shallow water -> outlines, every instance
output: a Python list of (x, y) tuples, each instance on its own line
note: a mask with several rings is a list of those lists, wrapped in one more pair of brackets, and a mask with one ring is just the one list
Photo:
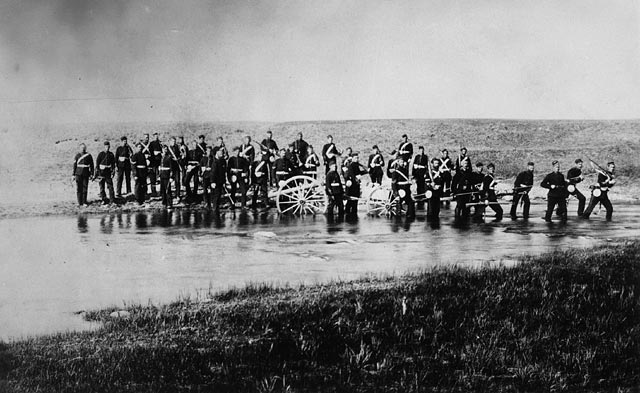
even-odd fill
[[(583, 247), (613, 239), (640, 235), (640, 206), (616, 206), (613, 223), (603, 221), (604, 212), (587, 222), (573, 218), (566, 224), (546, 224), (538, 216), (528, 220), (476, 223), (460, 226), (454, 225), (451, 210), (444, 210), (439, 225), (426, 222), (423, 216), (414, 221), (367, 217), (362, 213), (358, 221), (330, 222), (324, 217), (280, 217), (273, 213), (227, 213), (219, 219), (205, 212), (185, 211), (100, 215), (57, 216), (0, 220), (0, 247), (3, 256), (0, 262), (0, 339), (6, 340), (33, 335), (90, 327), (74, 312), (127, 303), (170, 302), (182, 295), (195, 295), (209, 289), (218, 290), (253, 282), (269, 282), (280, 284), (314, 283), (337, 279), (353, 279), (368, 274), (402, 273), (453, 263), (470, 266), (491, 262), (510, 262), (519, 255), (532, 254), (570, 247)], [(532, 212), (542, 210), (542, 206), (532, 206)]]

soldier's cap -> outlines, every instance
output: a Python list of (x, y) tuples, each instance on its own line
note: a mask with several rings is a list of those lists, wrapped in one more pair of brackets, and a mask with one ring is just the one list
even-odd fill
[(394, 155), (398, 152), (395, 150), (395, 149), (394, 150), (393, 149), (391, 153), (389, 154)]
[(162, 149), (167, 149), (170, 147), (168, 145), (164, 144), (162, 145)]
[(149, 136), (149, 133), (145, 133), (145, 134), (142, 135), (144, 136)]
[(240, 147), (238, 146), (234, 146), (232, 150), (233, 151), (240, 151)]
[(403, 138), (408, 138), (407, 134), (403, 134), (402, 137)]
[(534, 166), (535, 165), (534, 162), (529, 162), (528, 161), (527, 166)]
[(212, 150), (213, 148), (213, 146), (211, 145), (209, 145), (205, 148), (208, 150)]
[(483, 163), (481, 162), (477, 162), (476, 165), (476, 167), (483, 167)]
[(313, 149), (314, 148), (313, 145), (309, 144), (308, 147), (309, 148)]
[(288, 147), (289, 146), (290, 147), (294, 147), (294, 143), (289, 143)]
[(431, 162), (433, 163), (437, 162), (439, 163), (442, 161), (438, 158), (432, 158)]
[(614, 161), (611, 161), (606, 164), (608, 165), (615, 165)]
[(378, 146), (377, 145), (373, 145), (372, 149), (378, 149)]
[(136, 147), (143, 147), (143, 144), (140, 142), (138, 142), (134, 145), (136, 145)]
[(154, 136), (159, 134), (157, 133), (159, 132), (154, 132), (153, 134)]
[(442, 153), (447, 152), (448, 154), (448, 150), (445, 148), (441, 150)]
[(201, 136), (200, 134), (198, 138), (203, 139), (205, 139), (205, 136), (201, 134)]
[(329, 134), (328, 136), (327, 134), (327, 138), (332, 138), (333, 140), (333, 136)]
[(418, 149), (420, 150), (424, 150), (424, 146), (419, 146)]
[(356, 152), (352, 152), (351, 157), (357, 157), (359, 156), (359, 152), (357, 150)]
[(495, 170), (495, 165), (493, 163), (489, 163), (487, 166), (487, 168), (494, 168)]
[(579, 158), (575, 160), (575, 164), (582, 163), (583, 161), (583, 160)]
[(110, 146), (110, 142), (108, 141), (104, 141), (104, 145), (106, 146)]
[(466, 147), (462, 147), (461, 146), (460, 151), (465, 150), (463, 151), (467, 151), (467, 148)]
[(552, 166), (554, 166), (558, 164), (559, 162), (557, 160), (553, 160), (552, 162)]
[(127, 141), (127, 137), (126, 136), (122, 136), (121, 139), (121, 141)]

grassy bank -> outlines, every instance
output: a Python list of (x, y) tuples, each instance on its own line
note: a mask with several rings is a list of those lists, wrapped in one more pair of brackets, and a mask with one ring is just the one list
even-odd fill
[(162, 307), (148, 306), (131, 307), (129, 318), (113, 320), (108, 316), (113, 310), (92, 311), (86, 317), (106, 323), (100, 331), (40, 338), (0, 345), (0, 386), (9, 391), (66, 391), (70, 392), (99, 391), (348, 391), (517, 390), (536, 391), (632, 389), (640, 385), (640, 241), (621, 245), (569, 251), (528, 258), (516, 267), (478, 269), (444, 268), (416, 275), (289, 289), (256, 286), (219, 293), (206, 302), (183, 301)]

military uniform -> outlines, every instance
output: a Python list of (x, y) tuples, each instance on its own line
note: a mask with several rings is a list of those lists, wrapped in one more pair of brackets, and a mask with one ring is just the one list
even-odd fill
[(469, 215), (469, 209), (467, 205), (471, 200), (474, 190), (474, 177), (472, 172), (459, 170), (453, 177), (452, 182), (452, 192), (456, 201), (455, 216), (456, 219), (466, 219)]
[(384, 172), (383, 168), (384, 166), (384, 157), (379, 153), (369, 155), (368, 165), (370, 178), (372, 183), (376, 183), (381, 185)]
[(317, 169), (320, 164), (320, 161), (317, 155), (318, 154), (312, 153), (314, 154), (309, 155), (306, 157), (303, 169), (303, 174), (315, 178), (317, 178)]
[(240, 150), (241, 154), (250, 164), (254, 162), (255, 158), (255, 150), (253, 146), (252, 146), (250, 142), (249, 144), (243, 144), (240, 146)]
[(462, 168), (462, 163), (463, 161), (467, 161), (467, 171), (470, 172), (472, 171), (472, 165), (471, 160), (468, 156), (464, 155), (465, 156), (458, 156), (455, 163), (455, 170), (456, 172), (460, 172)]
[[(415, 179), (417, 188), (417, 193), (422, 196), (426, 191), (426, 177), (428, 174), (429, 163), (428, 162), (428, 156), (424, 154), (419, 154), (414, 157), (413, 164), (413, 178)], [(418, 202), (418, 208), (424, 208), (424, 201), (422, 200)]]
[(606, 211), (606, 220), (611, 220), (612, 218), (613, 208), (608, 196), (608, 190), (615, 185), (615, 179), (613, 174), (607, 171), (604, 174), (599, 172), (598, 175), (597, 184), (594, 189), (599, 189), (601, 194), (598, 198), (592, 193), (589, 204), (583, 215), (583, 217), (588, 219), (596, 205), (600, 203), (605, 207)]
[(116, 160), (114, 154), (110, 151), (103, 151), (98, 154), (96, 163), (97, 169), (96, 173), (99, 179), (100, 197), (106, 204), (108, 201), (106, 197), (105, 186), (105, 183), (109, 192), (110, 201), (114, 203), (115, 196), (112, 177), (115, 173), (115, 164)]
[[(415, 205), (411, 195), (411, 182), (409, 179), (409, 164), (405, 161), (398, 160), (394, 162), (395, 171), (393, 173), (391, 178), (392, 182), (392, 189), (397, 197), (397, 211), (401, 211), (401, 206), (403, 202), (407, 204), (407, 209), (406, 214), (409, 219), (415, 216)], [(404, 191), (404, 197), (400, 196), (400, 190)]]
[(293, 150), (296, 155), (297, 155), (298, 159), (301, 163), (305, 163), (308, 155), (308, 148), (309, 146), (307, 142), (303, 140), (300, 140), (296, 139), (293, 143)]
[(344, 215), (344, 204), (343, 200), (344, 192), (342, 183), (340, 177), (339, 173), (335, 170), (328, 170), (326, 177), (326, 184), (325, 182), (326, 193), (329, 199), (327, 209), (327, 214), (332, 217), (334, 213), (334, 209), (337, 205), (339, 218)]
[(285, 154), (284, 158), (288, 163), (291, 173), (291, 175), (297, 175), (301, 174), (302, 170), (301, 168), (303, 164), (299, 161), (298, 156), (294, 151), (291, 151), (287, 150)]
[(268, 186), (270, 177), (268, 156), (263, 155), (261, 160), (254, 162), (251, 169), (254, 189), (252, 200), (252, 207), (257, 208), (258, 197), (260, 197), (262, 203), (265, 207), (268, 206)]
[[(190, 201), (195, 201), (198, 192), (199, 182), (199, 170), (200, 162), (203, 156), (202, 151), (198, 148), (191, 150), (187, 152), (187, 163), (185, 183), (187, 199)], [(191, 187), (191, 181), (193, 178), (193, 190)]]
[(269, 178), (270, 184), (275, 185), (275, 174), (273, 162), (274, 164), (276, 157), (276, 153), (279, 149), (277, 143), (273, 139), (269, 139), (265, 138), (261, 143), (261, 147), (263, 154), (263, 158), (267, 160), (267, 164), (269, 173)]
[(347, 168), (345, 178), (347, 199), (345, 213), (348, 215), (357, 215), (358, 199), (361, 194), (360, 177), (368, 172), (357, 162), (351, 162)]
[(122, 194), (121, 192), (122, 188), (123, 178), (126, 178), (126, 193), (129, 194), (131, 193), (131, 163), (130, 159), (133, 154), (133, 152), (130, 146), (126, 145), (127, 146), (118, 146), (116, 149), (115, 158), (117, 163), (117, 167), (116, 194), (120, 198)]
[[(441, 158), (441, 164), (440, 168), (441, 176), (444, 182), (443, 190), (442, 191), (442, 195), (447, 197), (451, 195), (452, 185), (452, 170), (454, 169), (453, 164), (450, 157), (449, 156)], [(451, 201), (447, 200), (445, 205), (449, 206)]]
[(545, 177), (541, 183), (541, 187), (549, 189), (547, 196), (547, 210), (544, 219), (550, 223), (552, 214), (557, 205), (558, 214), (561, 216), (562, 221), (567, 221), (566, 202), (567, 192), (565, 179), (563, 174), (559, 172), (552, 172), (545, 176)]
[(173, 202), (171, 184), (171, 179), (173, 172), (174, 164), (174, 160), (169, 152), (167, 155), (161, 156), (159, 169), (160, 187), (160, 192), (162, 199), (162, 204), (167, 207), (172, 207)]
[(219, 159), (215, 158), (211, 176), (212, 195), (211, 202), (213, 210), (217, 213), (219, 210), (219, 206), (221, 202), (222, 197), (227, 174), (226, 162), (223, 158)]
[(581, 177), (582, 173), (581, 169), (576, 167), (572, 167), (567, 173), (567, 180), (569, 184), (574, 186), (575, 190), (570, 194), (578, 199), (578, 206), (577, 215), (580, 216), (583, 214), (586, 202), (586, 198), (578, 189), (576, 185), (583, 181)]
[(241, 156), (234, 156), (229, 159), (227, 165), (228, 180), (230, 184), (230, 192), (233, 200), (235, 200), (237, 191), (239, 190), (241, 195), (241, 207), (246, 208), (247, 193), (249, 185), (249, 176), (250, 166), (248, 160)]
[(169, 150), (169, 156), (171, 160), (170, 166), (171, 170), (172, 177), (174, 181), (175, 193), (175, 198), (180, 198), (181, 188), (182, 171), (183, 165), (183, 160), (181, 156), (181, 151), (180, 146), (176, 144), (177, 145), (172, 146), (168, 146)]
[(202, 182), (203, 194), (205, 202), (206, 202), (207, 208), (211, 208), (212, 192), (211, 186), (213, 182), (213, 171), (215, 163), (215, 159), (213, 155), (207, 156), (206, 155), (201, 158), (200, 164), (200, 168), (202, 172)]
[(149, 171), (149, 175), (150, 181), (151, 186), (152, 196), (157, 196), (156, 186), (157, 182), (157, 178), (159, 175), (159, 171), (158, 169), (161, 163), (162, 147), (162, 143), (158, 140), (154, 140), (149, 143), (149, 149), (151, 152), (150, 163), (151, 161), (151, 167)]
[(132, 163), (135, 182), (134, 190), (135, 196), (137, 201), (140, 205), (144, 203), (146, 198), (147, 184), (147, 174), (148, 170), (147, 159), (144, 153), (136, 152), (131, 159), (131, 163)]
[(399, 157), (403, 157), (406, 162), (410, 161), (413, 155), (413, 147), (412, 143), (408, 142), (404, 142), (400, 144), (397, 152)]
[(427, 202), (427, 218), (438, 219), (439, 217), (441, 198), (442, 197), (445, 183), (444, 179), (440, 170), (432, 170), (431, 175), (429, 178), (429, 184), (427, 188), (431, 191), (432, 195)]
[(484, 177), (482, 190), (486, 199), (489, 202), (489, 206), (496, 214), (495, 220), (501, 220), (503, 215), (503, 210), (498, 201), (495, 189), (497, 182), (492, 174), (486, 174)]
[(274, 164), (274, 168), (276, 183), (277, 186), (280, 182), (286, 180), (290, 177), (292, 169), (290, 161), (285, 157), (280, 157), (275, 160)]
[(323, 146), (322, 153), (323, 160), (326, 167), (325, 169), (325, 173), (328, 173), (329, 169), (330, 163), (335, 162), (333, 163), (337, 162), (337, 158), (338, 152), (335, 144), (332, 142), (333, 143), (328, 143)]
[(77, 190), (77, 201), (80, 206), (87, 204), (88, 187), (90, 178), (94, 173), (94, 162), (90, 153), (77, 153), (74, 159), (73, 172), (75, 178)]
[(529, 217), (530, 205), (530, 201), (528, 193), (533, 185), (533, 173), (527, 170), (520, 173), (516, 178), (514, 186), (514, 193), (510, 213), (511, 218), (516, 218), (517, 208), (518, 204), (522, 199), (523, 203), (523, 218), (527, 219)]

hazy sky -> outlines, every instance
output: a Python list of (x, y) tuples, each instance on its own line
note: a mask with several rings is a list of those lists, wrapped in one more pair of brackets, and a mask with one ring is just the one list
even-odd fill
[(276, 1), (241, 1), (1, 0), (0, 5), (0, 122), (36, 122), (138, 120), (263, 120), (274, 121), (332, 119), (478, 117), (511, 118), (640, 118), (640, 1), (513, 1), (424, 1)]

